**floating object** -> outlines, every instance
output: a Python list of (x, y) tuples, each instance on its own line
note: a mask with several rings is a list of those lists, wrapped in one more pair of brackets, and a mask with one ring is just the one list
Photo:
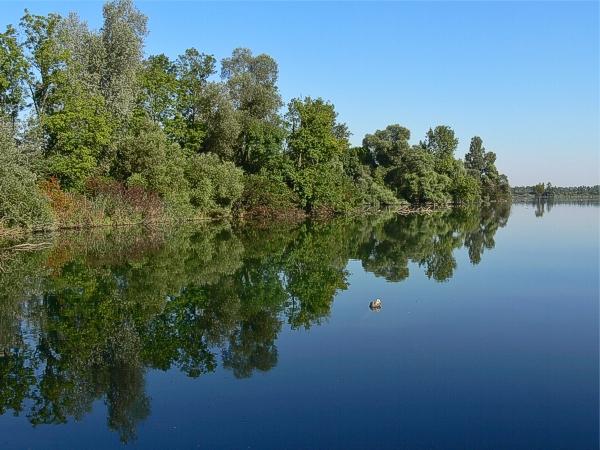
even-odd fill
[(372, 310), (380, 310), (382, 306), (382, 303), (380, 299), (375, 299), (369, 303), (369, 308)]

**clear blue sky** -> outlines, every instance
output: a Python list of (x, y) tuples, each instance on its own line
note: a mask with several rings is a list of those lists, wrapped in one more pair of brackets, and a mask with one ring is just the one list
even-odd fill
[[(429, 128), (439, 124), (452, 125), (460, 140), (458, 156), (465, 154), (471, 136), (480, 134), (486, 147), (498, 153), (498, 168), (508, 174), (512, 185), (529, 184), (542, 180), (558, 185), (598, 184), (599, 174), (599, 8), (597, 2), (327, 2), (268, 2), (264, 3), (141, 1), (137, 5), (149, 18), (148, 54), (161, 53), (174, 57), (190, 46), (223, 59), (237, 46), (249, 47), (256, 53), (268, 53), (279, 62), (281, 93), (286, 101), (295, 96), (320, 96), (333, 102), (341, 120), (349, 125), (354, 143), (359, 144), (364, 134), (392, 123), (399, 123), (411, 129), (413, 142), (418, 142)], [(25, 6), (35, 13), (77, 11), (94, 29), (101, 24), (101, 2), (0, 1), (0, 24), (17, 23)]]

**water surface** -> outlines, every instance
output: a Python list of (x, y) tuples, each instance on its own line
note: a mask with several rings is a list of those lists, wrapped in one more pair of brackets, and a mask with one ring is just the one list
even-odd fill
[[(293, 225), (232, 227), (224, 224), (172, 229), (128, 229), (62, 233), (40, 239), (52, 242), (48, 249), (27, 253), (0, 253), (0, 447), (4, 449), (165, 448), (362, 448), (592, 449), (598, 446), (598, 206), (531, 205), (450, 211), (422, 216), (386, 215)], [(381, 298), (384, 307), (377, 313), (367, 306), (373, 298)]]

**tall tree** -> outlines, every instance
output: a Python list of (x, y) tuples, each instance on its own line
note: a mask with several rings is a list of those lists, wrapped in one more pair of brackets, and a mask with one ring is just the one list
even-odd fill
[(346, 136), (339, 134), (339, 126), (336, 121), (337, 115), (333, 105), (320, 98), (314, 100), (308, 97), (303, 100), (294, 99), (290, 102), (286, 116), (288, 121), (289, 133), (287, 142), (288, 152), (298, 168), (314, 164), (326, 163), (341, 156), (343, 152), (348, 150), (348, 142)]
[(53, 109), (51, 98), (56, 86), (64, 82), (63, 76), (67, 51), (61, 47), (58, 33), (59, 25), (62, 19), (60, 15), (52, 13), (45, 16), (33, 15), (26, 9), (20, 23), (25, 35), (24, 47), (26, 51), (26, 57), (28, 61), (29, 72), (26, 80), (37, 116), (40, 120), (46, 114)]
[(483, 147), (482, 140), (479, 136), (476, 136), (471, 139), (469, 150), (465, 157), (465, 166), (469, 172), (479, 180), (485, 168), (485, 148)]
[(143, 64), (139, 79), (140, 87), (139, 98), (138, 102), (139, 106), (148, 116), (155, 123), (160, 124), (164, 127), (175, 115), (178, 82), (176, 72), (176, 65), (164, 54), (150, 56)]
[(241, 131), (238, 140), (236, 162), (246, 168), (253, 169), (257, 158), (257, 152), (262, 159), (265, 148), (277, 151), (280, 147), (283, 135), (278, 131), (281, 125), (278, 110), (282, 103), (277, 86), (278, 70), (277, 64), (274, 59), (264, 53), (254, 56), (249, 49), (237, 48), (232, 52), (232, 56), (222, 60), (221, 76), (225, 81), (234, 105), (240, 115)]
[(423, 148), (437, 157), (440, 158), (452, 157), (458, 145), (458, 141), (453, 130), (449, 126), (442, 125), (436, 126), (433, 130), (430, 128), (427, 133), (425, 141), (420, 143)]
[(206, 125), (201, 116), (202, 106), (205, 102), (206, 89), (209, 82), (208, 78), (215, 73), (215, 60), (213, 56), (204, 54), (193, 48), (189, 48), (183, 54), (179, 56), (175, 64), (175, 68), (177, 80), (177, 89), (176, 114), (174, 120), (166, 126), (167, 133), (185, 149), (195, 152), (200, 152), (207, 132)]
[(104, 22), (101, 31), (101, 36), (104, 49), (104, 60), (102, 66), (101, 89), (110, 110), (119, 117), (127, 117), (131, 112), (137, 97), (137, 76), (142, 64), (144, 39), (147, 33), (147, 18), (135, 6), (132, 0), (114, 0), (106, 3), (103, 8)]
[(13, 130), (15, 129), (17, 118), (25, 102), (24, 83), (28, 67), (27, 61), (24, 56), (22, 47), (18, 43), (16, 29), (10, 25), (8, 25), (5, 32), (0, 34), (0, 114), (4, 114), (11, 119)]

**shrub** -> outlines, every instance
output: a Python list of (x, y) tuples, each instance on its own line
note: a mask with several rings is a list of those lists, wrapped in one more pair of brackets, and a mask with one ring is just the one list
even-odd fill
[(133, 184), (128, 186), (123, 183), (108, 179), (98, 178), (89, 178), (86, 183), (86, 193), (96, 204), (101, 205), (105, 215), (111, 218), (111, 222), (116, 224), (146, 222), (155, 222), (164, 219), (164, 204), (158, 193), (148, 190), (142, 186)]
[(36, 175), (23, 163), (25, 159), (17, 147), (11, 132), (11, 126), (0, 118), (0, 221), (9, 227), (23, 227), (31, 229), (42, 229), (52, 227), (53, 219), (48, 201), (39, 191), (36, 182)]
[(273, 217), (294, 216), (299, 215), (301, 201), (296, 192), (292, 191), (286, 183), (280, 179), (274, 179), (262, 174), (253, 174), (244, 176), (244, 189), (240, 205), (243, 210), (250, 216), (262, 216)]
[(56, 223), (61, 227), (72, 228), (80, 228), (103, 224), (107, 224), (107, 219), (104, 214), (104, 211), (91, 201), (84, 196), (76, 193), (63, 191), (57, 178), (51, 178), (51, 179), (40, 182), (39, 187), (48, 200), (56, 219)]
[(232, 162), (222, 162), (216, 154), (205, 153), (189, 156), (185, 171), (185, 175), (190, 187), (190, 201), (193, 206), (204, 212), (211, 213), (229, 213), (241, 197), (244, 189), (243, 178), (243, 171), (235, 166)]
[(336, 160), (328, 163), (310, 166), (296, 172), (293, 176), (293, 185), (301, 200), (302, 206), (311, 212), (317, 213), (322, 212), (327, 210), (334, 213), (348, 211), (358, 206), (360, 202), (360, 197), (358, 192), (351, 180), (344, 172), (342, 164)]

